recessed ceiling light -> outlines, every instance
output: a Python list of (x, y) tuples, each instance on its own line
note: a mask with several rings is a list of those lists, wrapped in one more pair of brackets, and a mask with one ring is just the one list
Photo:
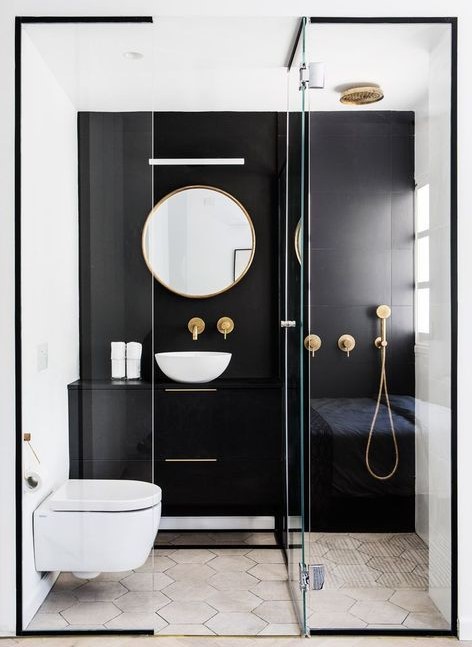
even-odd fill
[(143, 58), (144, 56), (141, 52), (135, 51), (127, 51), (123, 53), (124, 58), (134, 60), (138, 60)]

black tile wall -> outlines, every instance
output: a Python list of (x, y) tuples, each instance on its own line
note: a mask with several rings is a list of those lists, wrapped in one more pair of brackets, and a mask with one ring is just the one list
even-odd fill
[[(311, 332), (321, 335), (323, 345), (310, 364), (312, 397), (349, 397), (372, 396), (378, 387), (379, 373), (379, 354), (372, 343), (380, 331), (375, 309), (381, 303), (392, 305), (392, 317), (387, 321), (389, 339), (388, 354), (389, 387), (393, 393), (414, 395), (414, 325), (413, 321), (414, 271), (413, 251), (414, 233), (414, 114), (410, 112), (354, 112), (315, 112), (310, 114), (310, 159), (311, 293), (310, 297)], [(337, 348), (338, 337), (345, 332), (356, 338), (356, 347), (349, 358)]]

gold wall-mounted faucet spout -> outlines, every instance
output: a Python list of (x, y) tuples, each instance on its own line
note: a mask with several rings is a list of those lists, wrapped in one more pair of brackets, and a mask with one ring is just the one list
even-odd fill
[(224, 316), (219, 319), (217, 323), (217, 329), (220, 333), (224, 335), (224, 339), (226, 340), (228, 334), (230, 334), (234, 329), (234, 321), (230, 317)]
[(202, 334), (205, 328), (205, 322), (199, 317), (194, 317), (189, 320), (188, 324), (188, 328), (192, 335), (192, 339), (197, 342), (198, 339), (198, 335)]

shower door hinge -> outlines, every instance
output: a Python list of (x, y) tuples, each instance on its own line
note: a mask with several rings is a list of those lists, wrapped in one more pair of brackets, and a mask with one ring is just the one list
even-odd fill
[(310, 590), (319, 590), (323, 589), (325, 580), (325, 568), (323, 564), (309, 564), (299, 563), (299, 584), (301, 592), (307, 592)]
[(300, 67), (299, 70), (299, 74), (300, 84), (299, 89), (306, 88), (310, 87), (309, 86), (309, 70), (306, 65), (304, 62)]
[(297, 322), (293, 320), (281, 320), (280, 324), (281, 326), (281, 328), (295, 328)]

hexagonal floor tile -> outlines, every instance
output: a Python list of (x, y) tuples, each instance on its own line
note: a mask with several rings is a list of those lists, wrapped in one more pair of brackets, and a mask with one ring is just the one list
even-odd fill
[(175, 562), (185, 564), (204, 564), (209, 561), (215, 559), (215, 554), (209, 550), (205, 549), (179, 549), (174, 553), (172, 558)]
[(163, 630), (167, 625), (166, 621), (156, 613), (124, 612), (106, 624), (106, 627), (110, 629), (122, 629), (126, 630), (131, 629), (152, 629), (155, 631)]
[(209, 564), (210, 567), (219, 572), (243, 572), (247, 571), (256, 565), (256, 562), (244, 556), (217, 556)]
[(287, 580), (287, 569), (285, 564), (258, 564), (248, 571), (248, 573), (256, 577), (260, 580)]
[(353, 549), (342, 549), (334, 548), (325, 553), (324, 557), (338, 564), (355, 565), (361, 564), (365, 564), (370, 559), (370, 556)]
[(161, 590), (174, 582), (172, 578), (168, 577), (165, 573), (157, 572), (141, 572), (139, 573), (135, 573), (121, 580), (122, 585), (126, 587), (130, 591), (152, 591)]
[(39, 613), (54, 613), (62, 611), (78, 602), (78, 598), (71, 593), (63, 591), (55, 592), (53, 589), (48, 595), (39, 610)]
[(203, 624), (218, 612), (206, 603), (201, 601), (190, 602), (182, 601), (174, 601), (159, 611), (159, 615), (163, 617), (169, 624), (179, 624), (184, 623)]
[(259, 549), (251, 549), (245, 556), (250, 559), (259, 564), (272, 563), (284, 563), (284, 558), (281, 550), (271, 549), (257, 548)]
[(58, 613), (37, 613), (30, 622), (28, 626), (28, 630), (42, 631), (66, 629), (68, 624), (64, 617)]
[(167, 570), (166, 574), (173, 579), (177, 581), (181, 580), (186, 581), (195, 580), (202, 581), (206, 580), (216, 573), (214, 570), (208, 566), (203, 564), (194, 564), (180, 564)]
[(248, 573), (236, 572), (232, 572), (230, 573), (219, 573), (210, 578), (208, 582), (210, 584), (219, 590), (249, 590), (257, 584), (259, 580)]
[(366, 542), (359, 546), (358, 551), (371, 556), (392, 557), (399, 557), (404, 551), (404, 547), (397, 544), (393, 544), (389, 542)]
[(251, 544), (256, 545), (273, 545), (277, 544), (274, 532), (265, 532), (267, 533), (261, 532), (263, 533), (254, 533), (250, 535), (245, 539), (244, 543), (251, 545)]
[(299, 636), (301, 632), (300, 626), (297, 624), (268, 624), (258, 635), (265, 636)]
[(297, 623), (297, 617), (292, 603), (287, 601), (265, 601), (254, 610), (254, 613), (269, 623), (293, 624)]
[(343, 629), (342, 628), (354, 629), (366, 627), (367, 623), (347, 612), (334, 612), (318, 613), (315, 611), (308, 619), (307, 623), (310, 628)]
[(395, 592), (390, 599), (391, 602), (408, 611), (413, 612), (419, 612), (438, 613), (438, 610), (427, 592), (419, 590), (412, 590), (404, 589)]
[(84, 585), (87, 581), (82, 579), (76, 578), (72, 573), (66, 572), (61, 572), (54, 584), (54, 589), (57, 593), (60, 590), (73, 590), (79, 587)]
[(237, 612), (233, 613), (220, 613), (205, 624), (218, 635), (256, 635), (264, 629), (267, 623), (257, 616), (252, 613), (242, 613)]
[(350, 613), (367, 623), (384, 624), (402, 624), (408, 614), (408, 612), (394, 604), (387, 601), (374, 601), (358, 601), (350, 608)]
[(395, 590), (381, 587), (349, 588), (345, 588), (344, 586), (341, 590), (342, 593), (356, 600), (389, 600), (393, 594)]
[(411, 573), (417, 565), (415, 561), (410, 560), (403, 557), (384, 557), (376, 556), (378, 557), (373, 557), (367, 562), (368, 566), (384, 573), (397, 573), (401, 572), (406, 573)]
[(151, 592), (129, 592), (119, 598), (115, 602), (117, 607), (123, 611), (132, 612), (139, 612), (143, 613), (148, 612), (156, 612), (170, 602), (169, 598), (159, 591), (155, 591)]
[(141, 567), (134, 569), (136, 573), (153, 571), (158, 572), (163, 572), (176, 565), (176, 563), (174, 560), (167, 556), (156, 554), (157, 551), (153, 551), (153, 553), (146, 561)]
[(403, 624), (405, 627), (413, 629), (449, 629), (449, 623), (438, 613), (424, 613), (413, 613), (409, 614)]
[(248, 612), (253, 610), (261, 604), (262, 600), (251, 592), (247, 591), (239, 591), (216, 591), (205, 600), (217, 610), (221, 612)]
[(321, 542), (331, 548), (344, 549), (356, 549), (360, 546), (361, 542), (345, 534), (328, 533), (324, 534)]
[(66, 621), (74, 625), (91, 625), (104, 624), (110, 621), (115, 617), (121, 614), (120, 609), (110, 602), (80, 602), (61, 613)]
[(308, 597), (308, 602), (310, 609), (314, 612), (334, 612), (347, 611), (356, 602), (355, 598), (350, 597), (342, 590), (331, 590), (311, 591)]
[(161, 591), (173, 601), (203, 601), (216, 592), (215, 588), (206, 582), (200, 582), (191, 580), (187, 582), (183, 581), (174, 582)]
[(284, 601), (291, 600), (291, 596), (288, 584), (288, 582), (278, 581), (261, 581), (255, 586), (251, 588), (251, 591), (263, 600), (271, 601), (272, 600)]
[(75, 594), (79, 600), (83, 602), (104, 601), (112, 601), (127, 593), (127, 590), (121, 583), (113, 581), (90, 581), (83, 586), (75, 590)]
[(173, 637), (178, 636), (204, 636), (206, 635), (215, 636), (214, 632), (211, 631), (206, 625), (200, 624), (169, 624), (164, 628), (157, 633), (164, 636), (168, 635)]

